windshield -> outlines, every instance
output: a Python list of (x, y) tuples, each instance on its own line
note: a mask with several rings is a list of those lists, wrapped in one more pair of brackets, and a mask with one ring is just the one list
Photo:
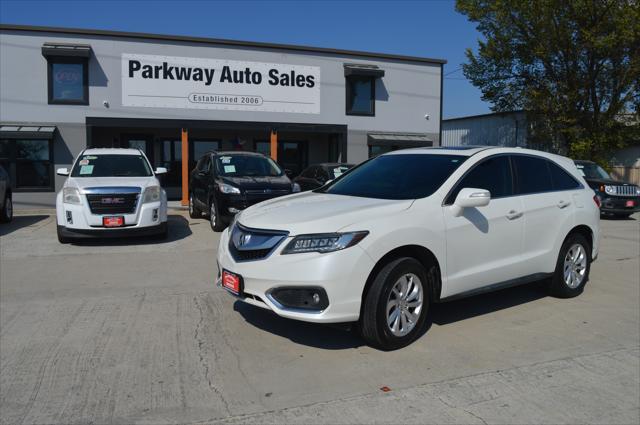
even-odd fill
[(229, 177), (250, 176), (279, 176), (283, 175), (282, 169), (271, 159), (263, 156), (245, 155), (224, 155), (216, 157), (216, 163), (217, 169), (220, 175)]
[(326, 188), (317, 191), (333, 194), (384, 199), (414, 199), (427, 197), (437, 190), (448, 177), (466, 160), (466, 156), (448, 155), (416, 154), (396, 154), (377, 157), (352, 170)]
[(148, 163), (146, 159), (140, 155), (125, 155), (118, 154), (114, 155), (83, 155), (75, 164), (70, 177), (148, 177), (153, 175)]
[(587, 178), (596, 179), (611, 179), (607, 172), (598, 165), (594, 163), (577, 163), (576, 166), (583, 176)]

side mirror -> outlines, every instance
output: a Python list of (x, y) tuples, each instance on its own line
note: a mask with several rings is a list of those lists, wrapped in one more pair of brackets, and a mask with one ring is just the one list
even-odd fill
[(63, 176), (67, 176), (70, 174), (68, 168), (58, 168), (56, 172), (57, 175)]
[(167, 168), (163, 167), (158, 167), (157, 169), (156, 167), (155, 174), (157, 175), (166, 174), (167, 172)]
[(491, 197), (490, 192), (484, 189), (472, 188), (463, 188), (458, 194), (451, 208), (452, 212), (455, 217), (459, 217), (461, 215), (464, 208), (472, 208), (485, 206), (489, 204)]

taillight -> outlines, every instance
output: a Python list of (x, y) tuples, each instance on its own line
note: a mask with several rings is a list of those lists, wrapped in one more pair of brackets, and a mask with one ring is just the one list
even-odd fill
[(601, 201), (599, 196), (595, 195), (594, 194), (593, 199), (598, 208), (602, 207), (601, 206)]

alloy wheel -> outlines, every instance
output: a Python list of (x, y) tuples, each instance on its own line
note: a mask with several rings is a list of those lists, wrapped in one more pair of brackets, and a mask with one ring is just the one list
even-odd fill
[(424, 301), (423, 285), (418, 276), (412, 273), (405, 273), (395, 283), (392, 288), (387, 301), (386, 314), (387, 326), (393, 335), (399, 337), (403, 337), (413, 330), (420, 318)]
[(586, 273), (587, 261), (587, 257), (586, 252), (583, 246), (579, 244), (575, 244), (570, 247), (565, 256), (564, 263), (564, 282), (569, 288), (574, 289), (578, 287), (583, 281)]

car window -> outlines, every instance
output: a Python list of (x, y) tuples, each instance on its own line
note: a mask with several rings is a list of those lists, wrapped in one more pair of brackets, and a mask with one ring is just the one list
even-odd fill
[(560, 191), (577, 189), (581, 186), (580, 183), (567, 172), (558, 165), (551, 161), (548, 161), (548, 165), (550, 169), (553, 186), (554, 190)]
[(314, 178), (315, 176), (316, 171), (317, 167), (309, 167), (301, 173), (301, 177), (308, 178)]
[(153, 174), (146, 159), (140, 155), (114, 154), (116, 155), (83, 155), (75, 164), (70, 177), (147, 177)]
[(315, 174), (315, 179), (323, 182), (327, 180), (328, 180), (328, 176), (327, 172), (324, 168), (320, 167), (318, 167)]
[(445, 204), (452, 204), (460, 191), (464, 188), (475, 188), (484, 189), (489, 191), (492, 199), (510, 196), (514, 195), (513, 186), (513, 181), (509, 157), (502, 155), (486, 159), (477, 164), (456, 184), (455, 188), (448, 197)]
[(527, 194), (546, 192), (553, 191), (553, 185), (550, 171), (547, 165), (548, 161), (542, 158), (520, 155), (515, 155), (512, 157), (514, 166), (516, 170), (518, 186), (517, 187), (517, 193), (522, 195)]
[(283, 169), (270, 158), (262, 156), (246, 155), (239, 155), (230, 154), (226, 155), (221, 155), (216, 157), (216, 167), (220, 175), (229, 177), (246, 176), (280, 176), (284, 174)]
[(316, 192), (352, 196), (385, 199), (414, 199), (427, 197), (434, 193), (452, 173), (468, 158), (464, 156), (452, 155), (418, 154), (395, 154), (378, 156), (362, 164)]
[(207, 172), (209, 169), (209, 165), (210, 163), (208, 155), (206, 155), (199, 159), (196, 167), (198, 171), (203, 172)]
[(351, 166), (341, 165), (339, 166), (331, 167), (329, 171), (329, 177), (327, 178), (334, 179), (335, 179), (339, 177), (351, 168)]
[(583, 176), (587, 178), (594, 179), (611, 179), (608, 173), (598, 165), (594, 163), (582, 162), (576, 164), (576, 166)]

